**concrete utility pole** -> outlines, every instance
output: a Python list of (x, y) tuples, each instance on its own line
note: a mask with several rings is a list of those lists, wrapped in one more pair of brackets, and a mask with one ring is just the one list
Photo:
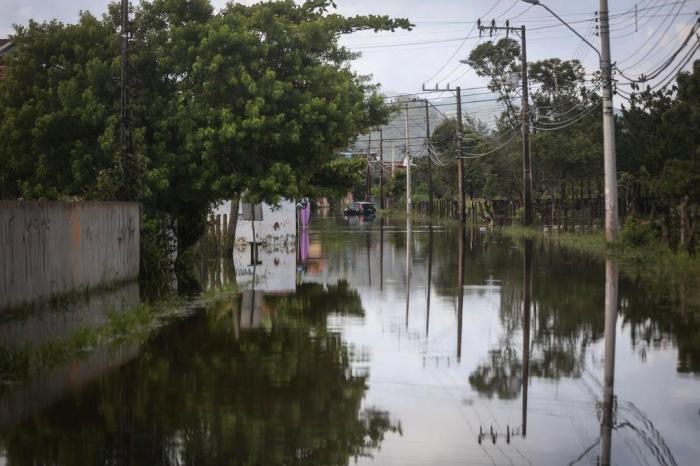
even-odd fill
[(617, 240), (618, 215), (616, 151), (612, 91), (612, 67), (610, 55), (610, 36), (608, 4), (607, 0), (600, 0), (600, 21), (601, 55), (600, 65), (603, 82), (602, 83), (603, 128), (604, 136), (604, 177), (606, 205), (606, 220), (605, 225), (606, 241), (611, 242)]
[(611, 243), (617, 239), (618, 216), (618, 206), (616, 154), (612, 92), (612, 65), (610, 55), (610, 38), (608, 0), (600, 0), (600, 24), (601, 52), (584, 37), (548, 7), (537, 0), (522, 0), (527, 3), (542, 6), (599, 55), (602, 80), (603, 134), (604, 138), (604, 174), (606, 218), (605, 225), (606, 240)]
[(379, 149), (380, 163), (380, 171), (379, 175), (380, 175), (379, 181), (380, 185), (380, 208), (383, 209), (384, 207), (384, 194), (383, 173), (384, 169), (383, 148), (383, 129), (379, 128), (380, 136), (380, 145)]
[(409, 109), (407, 101), (405, 104), (406, 119), (405, 117), (405, 142), (406, 164), (406, 191), (407, 201), (406, 199), (407, 214), (410, 218), (412, 208), (411, 187), (411, 161), (409, 143)]

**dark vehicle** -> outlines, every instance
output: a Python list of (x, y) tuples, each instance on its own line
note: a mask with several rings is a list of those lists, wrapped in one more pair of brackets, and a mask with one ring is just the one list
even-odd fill
[(367, 202), (354, 202), (344, 209), (344, 216), (362, 215), (369, 216), (376, 214), (376, 209), (373, 203)]

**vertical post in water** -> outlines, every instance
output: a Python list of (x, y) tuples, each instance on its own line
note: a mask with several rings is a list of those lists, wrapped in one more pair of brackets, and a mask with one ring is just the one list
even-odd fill
[(428, 266), (427, 289), (426, 318), (426, 322), (425, 335), (427, 339), (429, 332), (430, 312), (431, 292), (432, 270), (433, 244), (433, 230), (432, 225), (429, 224), (429, 234), (428, 257)]
[(465, 263), (464, 265), (465, 247), (465, 228), (463, 223), (459, 224), (458, 263), (458, 295), (457, 336), (457, 361), (461, 361), (462, 337), (463, 306), (464, 294), (464, 271)]
[(614, 412), (614, 385), (616, 328), (618, 293), (618, 282), (619, 274), (618, 265), (615, 259), (606, 258), (605, 306), (605, 328), (604, 332), (605, 343), (603, 397), (603, 410), (601, 422), (601, 445), (602, 451), (600, 464), (604, 466), (611, 466), (611, 446)]
[(618, 212), (615, 135), (612, 93), (612, 70), (610, 44), (610, 34), (608, 4), (607, 0), (600, 0), (600, 23), (601, 53), (602, 97), (604, 146), (605, 216), (605, 233), (607, 242), (614, 242), (617, 238)]
[(527, 416), (528, 394), (529, 383), (530, 331), (531, 291), (532, 293), (532, 254), (533, 244), (531, 239), (526, 239), (524, 245), (524, 260), (523, 271), (524, 275), (523, 286), (523, 359), (522, 363), (523, 367), (522, 408), (522, 434), (524, 438), (527, 434)]

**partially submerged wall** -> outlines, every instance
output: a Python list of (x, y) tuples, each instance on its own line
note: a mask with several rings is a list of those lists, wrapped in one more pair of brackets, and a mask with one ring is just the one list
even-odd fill
[(0, 311), (22, 305), (46, 300), (52, 297), (75, 291), (95, 288), (138, 278), (139, 267), (140, 215), (139, 203), (111, 202), (0, 201)]

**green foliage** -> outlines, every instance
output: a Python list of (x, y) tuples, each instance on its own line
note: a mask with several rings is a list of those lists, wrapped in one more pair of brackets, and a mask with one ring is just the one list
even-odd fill
[(625, 247), (630, 247), (635, 248), (648, 246), (652, 244), (655, 240), (654, 234), (649, 222), (645, 221), (634, 215), (629, 215), (626, 220), (623, 228), (620, 234), (620, 243)]
[(232, 2), (216, 14), (208, 0), (152, 0), (134, 6), (131, 17), (129, 52), (129, 121), (133, 152), (124, 160), (119, 140), (120, 63), (119, 44), (120, 4), (113, 3), (102, 20), (83, 12), (77, 25), (49, 22), (18, 26), (12, 40), (16, 47), (6, 60), (6, 76), (0, 83), (0, 163), (5, 168), (0, 174), (1, 198), (52, 199), (117, 199), (126, 191), (135, 191), (147, 217), (177, 240), (178, 256), (192, 246), (204, 232), (207, 213), (216, 202), (246, 191), (248, 199), (272, 201), (320, 192), (334, 193), (356, 180), (356, 166), (333, 161), (335, 152), (368, 128), (385, 121), (391, 111), (368, 78), (350, 71), (349, 62), (357, 56), (338, 44), (340, 35), (355, 31), (409, 29), (413, 26), (406, 20), (373, 15), (349, 17), (333, 14), (333, 1), (317, 0), (297, 4), (290, 0), (274, 1), (247, 6)]

